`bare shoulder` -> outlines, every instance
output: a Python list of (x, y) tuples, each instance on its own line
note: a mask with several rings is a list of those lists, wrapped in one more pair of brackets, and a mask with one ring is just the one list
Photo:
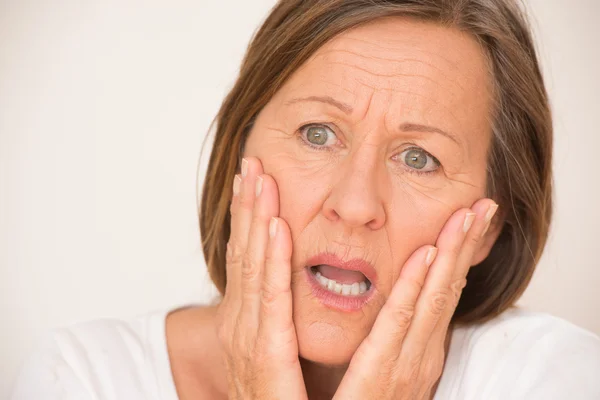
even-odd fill
[(200, 398), (227, 399), (225, 372), (221, 357), (221, 353), (215, 330), (215, 324), (216, 306), (200, 306), (175, 310), (168, 315), (166, 321), (166, 328), (167, 344), (173, 378), (179, 399), (183, 400)]

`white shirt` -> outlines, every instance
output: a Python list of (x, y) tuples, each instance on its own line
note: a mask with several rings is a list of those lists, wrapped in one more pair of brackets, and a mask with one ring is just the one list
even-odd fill
[[(532, 400), (543, 399), (600, 400), (600, 338), (564, 320), (549, 315), (513, 308), (487, 323), (458, 328), (454, 330), (443, 374), (434, 400), (458, 399), (463, 400)], [(81, 323), (52, 332), (39, 351), (32, 356), (23, 369), (14, 389), (12, 400), (78, 399), (178, 400), (171, 372), (165, 336), (166, 310), (139, 317), (130, 321), (109, 319)]]

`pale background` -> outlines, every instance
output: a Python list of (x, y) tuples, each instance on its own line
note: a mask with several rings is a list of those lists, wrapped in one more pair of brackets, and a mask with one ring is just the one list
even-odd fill
[[(196, 210), (196, 171), (202, 141), (224, 95), (232, 85), (246, 45), (274, 0), (209, 1), (205, 0), (145, 1), (123, 0), (0, 0), (0, 398), (5, 398), (19, 366), (41, 334), (52, 327), (79, 320), (108, 316), (127, 317), (157, 309), (205, 301), (214, 293), (208, 281), (200, 249)], [(534, 281), (521, 303), (536, 310), (550, 312), (600, 334), (600, 260), (597, 253), (600, 223), (600, 134), (597, 128), (600, 114), (600, 56), (599, 35), (600, 0), (536, 0), (529, 3), (556, 119), (556, 214), (551, 239)]]

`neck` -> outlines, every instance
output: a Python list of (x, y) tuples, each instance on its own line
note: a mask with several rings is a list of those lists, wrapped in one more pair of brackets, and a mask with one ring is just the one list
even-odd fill
[(309, 400), (319, 400), (332, 399), (347, 369), (347, 365), (341, 366), (332, 366), (315, 363), (302, 358), (300, 358), (300, 363)]
[[(309, 400), (319, 400), (332, 399), (347, 369), (348, 365), (340, 366), (332, 366), (315, 363), (300, 357), (302, 371)], [(449, 351), (451, 338), (453, 329), (453, 325), (451, 324), (446, 335), (444, 346), (444, 363)], [(433, 386), (429, 398), (433, 399), (440, 381), (439, 378)]]
[[(213, 388), (214, 397), (227, 398), (227, 382), (224, 367), (222, 360), (223, 354), (217, 339), (214, 327), (214, 320), (217, 307), (213, 306), (196, 308), (182, 309), (169, 315), (167, 327), (167, 333), (169, 344), (169, 351), (175, 375), (178, 374), (180, 363), (174, 362), (176, 354), (183, 354), (178, 360), (184, 360), (183, 367), (184, 375), (194, 376), (197, 370), (208, 371), (202, 380), (197, 382), (198, 386), (206, 388), (207, 384)], [(313, 362), (300, 357), (300, 362), (309, 400), (332, 399), (347, 369), (347, 365), (332, 366)], [(446, 336), (444, 352), (444, 358), (448, 354), (453, 326), (451, 325)], [(432, 399), (439, 382), (439, 379), (433, 387), (431, 394)], [(178, 392), (183, 391), (176, 376), (175, 382), (178, 387)]]

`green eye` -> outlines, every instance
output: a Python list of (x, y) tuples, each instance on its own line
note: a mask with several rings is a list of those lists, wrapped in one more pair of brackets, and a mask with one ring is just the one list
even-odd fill
[(300, 129), (301, 134), (303, 138), (310, 146), (315, 147), (323, 147), (325, 148), (330, 147), (337, 142), (337, 138), (334, 132), (328, 127), (324, 125), (308, 125)]
[(413, 168), (418, 169), (422, 169), (426, 166), (427, 162), (427, 156), (422, 150), (412, 149), (414, 150), (409, 150), (406, 154), (404, 158), (407, 165)]
[(400, 154), (399, 158), (405, 165), (411, 169), (416, 170), (420, 172), (430, 172), (434, 171), (439, 168), (440, 163), (437, 159), (428, 153), (424, 150), (420, 148), (409, 148)]
[(322, 127), (318, 126), (308, 127), (306, 136), (308, 141), (312, 144), (318, 145), (320, 146), (324, 145), (327, 141), (328, 137), (328, 132)]

